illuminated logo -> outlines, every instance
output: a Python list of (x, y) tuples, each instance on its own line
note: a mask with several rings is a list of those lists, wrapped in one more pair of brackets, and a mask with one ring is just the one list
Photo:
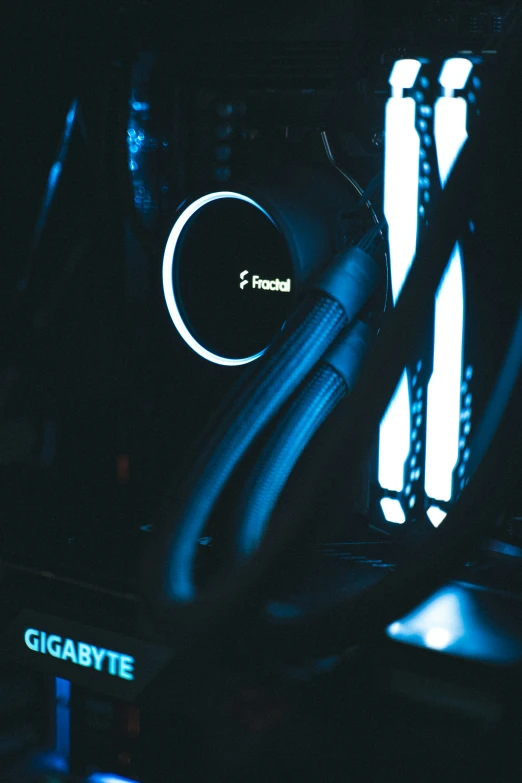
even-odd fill
[[(275, 291), (286, 292), (290, 292), (291, 288), (291, 279), (281, 280), (278, 278), (271, 280), (262, 279), (256, 275), (252, 275), (252, 288), (254, 289)], [(245, 270), (239, 275), (242, 281), (239, 285), (242, 291), (249, 281), (245, 278), (249, 270)]]
[(26, 645), (31, 651), (43, 654), (48, 654), (55, 658), (87, 668), (92, 668), (99, 672), (106, 672), (110, 675), (119, 677), (125, 680), (134, 680), (133, 672), (135, 661), (133, 657), (82, 642), (76, 642), (69, 638), (64, 638), (55, 634), (47, 634), (43, 631), (39, 631), (33, 628), (26, 628), (24, 635), (24, 640)]
[(265, 290), (286, 292), (290, 292), (291, 288), (291, 281), (289, 277), (286, 281), (277, 279), (273, 280), (265, 280), (260, 278), (256, 275), (253, 275), (252, 280), (252, 288), (254, 288)]

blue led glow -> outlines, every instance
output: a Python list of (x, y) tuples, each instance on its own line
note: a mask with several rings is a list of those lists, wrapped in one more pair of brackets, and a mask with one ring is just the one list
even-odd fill
[(100, 772), (91, 774), (86, 780), (86, 783), (137, 783), (137, 782), (128, 778), (113, 774), (107, 773), (98, 773)]
[(208, 194), (196, 200), (183, 211), (176, 221), (168, 238), (164, 254), (162, 275), (163, 279), (163, 290), (169, 313), (176, 328), (183, 340), (198, 354), (210, 362), (226, 366), (237, 366), (251, 362), (263, 355), (264, 350), (254, 355), (244, 358), (232, 359), (219, 356), (209, 351), (196, 340), (186, 327), (178, 307), (174, 292), (172, 277), (174, 259), (177, 243), (184, 226), (197, 211), (213, 201), (220, 199), (236, 199), (246, 202), (262, 212), (272, 223), (274, 222), (268, 214), (257, 202), (242, 194), (230, 191), (221, 191)]
[[(46, 188), (40, 212), (36, 223), (33, 243), (35, 247), (38, 245), (47, 220), (48, 214), (52, 204), (59, 181), (63, 170), (63, 166), (67, 156), (70, 141), (74, 127), (78, 109), (78, 100), (74, 99), (72, 102), (66, 117), (65, 125), (56, 161), (52, 165), (47, 179)], [(22, 280), (18, 282), (19, 290), (24, 290), (27, 284), (27, 280)]]
[[(71, 136), (76, 118), (78, 113), (79, 103), (78, 99), (74, 98), (67, 113), (66, 118), (65, 125), (62, 142), (62, 148), (61, 152), (66, 147)], [(62, 159), (62, 155), (59, 154), (58, 158)]]
[(92, 669), (99, 672), (106, 670), (110, 675), (119, 677), (125, 680), (134, 680), (134, 667), (135, 661), (133, 657), (82, 642), (77, 642), (69, 638), (63, 640), (61, 636), (32, 628), (27, 628), (24, 633), (24, 641), (28, 649), (35, 653), (47, 655), (63, 661), (69, 661), (73, 664)]
[(514, 557), (518, 559), (522, 558), (522, 548), (497, 540), (491, 540), (487, 542), (487, 547), (488, 551), (496, 552), (503, 555), (507, 557)]
[(132, 101), (131, 102), (131, 107), (133, 111), (138, 112), (142, 111), (146, 111), (150, 109), (150, 104), (146, 102), (142, 102), (134, 100)]
[(77, 101), (75, 100), (71, 106), (66, 116), (66, 131), (70, 130), (74, 122), (76, 114), (77, 108)]
[[(44, 780), (48, 783), (54, 781), (58, 782), (56, 778), (52, 778), (48, 773), (67, 774), (69, 771), (69, 763), (63, 756), (53, 751), (46, 750), (33, 756), (29, 762), (27, 772), (33, 772), (46, 775), (46, 778), (38, 777), (38, 780)], [(62, 781), (61, 776), (58, 780)]]
[(452, 495), (452, 477), (459, 455), (460, 418), (464, 316), (464, 302), (462, 262), (458, 244), (456, 244), (449, 263), (436, 295), (433, 370), (428, 386), (426, 420), (425, 490), (428, 497), (449, 502)]
[(446, 590), (439, 593), (405, 618), (389, 626), (386, 633), (391, 637), (397, 639), (404, 640), (437, 650), (445, 650), (464, 635), (463, 608), (463, 599)]
[(314, 667), (316, 671), (321, 671), (323, 672), (328, 671), (332, 671), (339, 664), (341, 660), (341, 656), (331, 656), (321, 659), (316, 662)]
[(387, 636), (397, 641), (411, 645), (446, 652), (453, 655), (490, 662), (509, 663), (522, 659), (522, 635), (518, 619), (514, 617), (508, 628), (505, 622), (498, 622), (494, 619), (495, 615), (490, 604), (491, 600), (480, 591), (469, 590), (457, 583), (441, 588), (412, 612), (387, 627)]
[(49, 173), (48, 177), (47, 186), (46, 200), (50, 200), (52, 196), (58, 182), (60, 176), (62, 172), (62, 164), (57, 160), (52, 166)]
[(378, 478), (380, 486), (389, 490), (402, 491), (404, 484), (404, 465), (410, 450), (410, 394), (407, 374), (404, 370), (400, 381), (380, 425), (379, 438)]
[(302, 616), (303, 612), (298, 606), (291, 604), (278, 601), (270, 601), (266, 603), (265, 608), (268, 614), (275, 618), (285, 619), (296, 618)]
[(55, 678), (55, 691), (56, 699), (62, 702), (67, 704), (69, 702), (71, 687), (70, 681), (60, 678)]
[(71, 685), (69, 681), (61, 678), (55, 678), (56, 717), (55, 730), (55, 752), (65, 759), (68, 759), (70, 752), (70, 701)]

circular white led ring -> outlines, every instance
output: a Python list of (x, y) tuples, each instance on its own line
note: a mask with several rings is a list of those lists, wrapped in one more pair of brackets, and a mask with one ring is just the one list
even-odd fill
[(230, 191), (220, 191), (205, 195), (192, 203), (183, 211), (175, 223), (168, 238), (164, 253), (162, 274), (164, 295), (169, 312), (177, 331), (190, 348), (202, 357), (214, 363), (227, 366), (237, 366), (251, 362), (262, 356), (266, 349), (254, 355), (245, 358), (233, 359), (220, 356), (209, 351), (196, 340), (185, 325), (176, 301), (172, 277), (173, 266), (176, 247), (182, 230), (191, 217), (201, 208), (213, 201), (227, 198), (240, 200), (252, 205), (263, 213), (276, 226), (275, 222), (266, 211), (254, 200), (242, 194)]

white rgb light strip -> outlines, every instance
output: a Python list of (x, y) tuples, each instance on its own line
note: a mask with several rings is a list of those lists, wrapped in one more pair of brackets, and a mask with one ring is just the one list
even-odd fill
[(162, 274), (164, 295), (170, 315), (175, 326), (181, 337), (195, 352), (208, 361), (225, 366), (238, 366), (254, 361), (264, 354), (264, 350), (252, 356), (244, 358), (233, 359), (220, 356), (209, 351), (196, 340), (185, 325), (175, 298), (172, 276), (176, 247), (182, 230), (193, 215), (200, 209), (213, 201), (221, 199), (237, 199), (253, 206), (262, 212), (275, 225), (269, 214), (254, 200), (242, 194), (231, 191), (221, 191), (208, 194), (191, 203), (181, 214), (176, 221), (167, 240), (164, 254)]

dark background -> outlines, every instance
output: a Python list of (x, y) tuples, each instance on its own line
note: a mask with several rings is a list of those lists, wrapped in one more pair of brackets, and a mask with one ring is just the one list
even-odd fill
[(389, 43), (394, 28), (402, 32), (421, 11), (420, 4), (408, 1), (385, 3), (339, 0), (316, 4), (283, 3), (270, 1), (253, 5), (201, 2), (181, 3), (138, 0), (124, 2), (17, 2), (11, 0), (3, 6), (2, 23), (1, 83), (3, 96), (2, 145), (5, 154), (3, 191), (8, 210), (4, 219), (9, 251), (4, 243), (2, 267), (9, 271), (25, 248), (29, 227), (33, 225), (38, 204), (59, 138), (64, 110), (73, 95), (102, 88), (96, 79), (101, 66), (139, 47), (156, 46), (175, 49), (181, 42), (203, 47), (205, 40), (349, 40), (353, 46), (353, 61), (362, 67), (361, 54), (370, 57), (368, 42), (373, 50), (385, 34)]

